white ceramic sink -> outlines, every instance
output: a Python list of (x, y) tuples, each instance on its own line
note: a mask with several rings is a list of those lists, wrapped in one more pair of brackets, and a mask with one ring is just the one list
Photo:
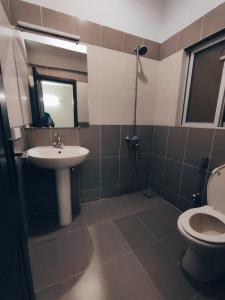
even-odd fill
[(83, 162), (87, 157), (89, 153), (89, 150), (83, 147), (77, 146), (65, 146), (61, 149), (49, 146), (44, 147), (37, 147), (29, 149), (27, 153), (28, 160), (35, 165), (42, 168), (51, 169), (55, 170), (56, 184), (57, 195), (59, 216), (60, 224), (63, 226), (70, 224), (72, 221), (71, 193), (70, 174), (70, 168), (75, 166)]
[(38, 147), (32, 148), (28, 150), (28, 160), (37, 166), (42, 168), (53, 169), (57, 169), (68, 168), (73, 167), (83, 162), (87, 157), (89, 153), (89, 150), (83, 147), (77, 146), (65, 146), (61, 149), (55, 148), (53, 147), (48, 146), (44, 147)]

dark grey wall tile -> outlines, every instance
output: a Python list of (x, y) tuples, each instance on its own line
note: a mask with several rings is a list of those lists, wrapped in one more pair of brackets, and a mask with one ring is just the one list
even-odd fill
[(33, 147), (42, 146), (49, 146), (52, 144), (51, 139), (51, 133), (50, 129), (36, 128), (34, 129), (25, 129), (25, 133), (26, 143), (28, 149)]
[(71, 186), (71, 193), (73, 194), (78, 193), (80, 189), (79, 174), (79, 166), (78, 166), (74, 168), (72, 168), (71, 167), (70, 172)]
[(95, 189), (84, 190), (80, 191), (79, 196), (79, 202), (82, 203), (94, 201), (100, 199), (100, 188), (93, 188)]
[(61, 13), (63, 12), (59, 12), (43, 7), (40, 9), (42, 10), (42, 14), (43, 26), (54, 29), (60, 31), (70, 33), (72, 34), (73, 32), (73, 17), (69, 15), (65, 14)]
[(164, 157), (153, 154), (151, 164), (150, 175), (151, 179), (152, 179), (159, 182), (160, 183), (162, 183), (163, 178), (163, 174), (165, 166), (165, 159)]
[(180, 182), (181, 179), (182, 165), (180, 162), (174, 160), (168, 159), (166, 161), (165, 172), (163, 182), (164, 185), (171, 190), (177, 193), (179, 192)]
[(119, 185), (116, 185), (112, 186), (102, 186), (101, 189), (101, 198), (105, 198), (117, 196), (119, 195)]
[(134, 182), (135, 180), (135, 167), (134, 160), (127, 156), (122, 156), (120, 159), (120, 180), (119, 184), (126, 183)]
[(79, 35), (80, 37), (81, 42), (82, 42), (95, 45), (100, 46), (100, 25), (89, 21), (81, 20), (77, 18), (74, 18), (74, 34)]
[(178, 194), (175, 192), (163, 186), (161, 192), (161, 196), (170, 203), (175, 206), (177, 206), (178, 202)]
[(122, 183), (119, 184), (119, 193), (122, 194), (127, 193), (131, 193), (136, 191), (135, 182), (133, 181), (130, 182)]
[(160, 55), (160, 59), (162, 60), (169, 56), (173, 54), (177, 51), (178, 47), (178, 39), (179, 35), (178, 33), (174, 35), (161, 44)]
[(41, 26), (42, 25), (41, 18), (41, 10), (40, 6), (34, 5), (23, 1), (15, 0), (11, 0), (9, 1), (10, 7), (10, 11), (12, 23), (16, 25), (19, 20), (25, 22)]
[(168, 127), (162, 126), (156, 126), (155, 129), (154, 141), (153, 152), (160, 155), (164, 156), (166, 152), (167, 139), (168, 135)]
[(216, 131), (215, 129), (215, 134), (212, 151), (210, 162), (210, 170), (212, 170), (217, 167), (225, 163), (225, 131), (222, 129), (217, 129)]
[(141, 153), (151, 153), (153, 150), (153, 145), (154, 131), (154, 127), (149, 125), (143, 125), (138, 126), (138, 136), (139, 136), (141, 140), (140, 141), (140, 149)]
[(155, 180), (151, 179), (150, 182), (150, 187), (153, 191), (159, 195), (161, 195), (161, 190), (162, 186), (161, 188), (161, 183)]
[(84, 190), (98, 188), (100, 187), (100, 160), (98, 159), (89, 159), (82, 163), (79, 167), (80, 186), (80, 190)]
[(190, 201), (189, 201), (181, 196), (179, 196), (178, 201), (178, 208), (182, 211), (184, 212), (185, 211), (189, 209), (193, 208), (193, 203)]
[(188, 131), (187, 143), (185, 155), (185, 163), (187, 163), (197, 167), (200, 167), (202, 162), (202, 158), (205, 157), (209, 157), (212, 145), (214, 130), (210, 129), (189, 128)]
[(194, 44), (199, 41), (200, 41), (201, 36), (201, 32), (202, 28), (203, 17), (199, 19), (191, 24), (181, 31), (179, 33), (178, 50), (183, 49), (184, 49), (189, 46)]
[(119, 51), (123, 51), (123, 35), (124, 35), (122, 31), (116, 30), (105, 26), (101, 26), (101, 47), (104, 47), (110, 49)]
[(151, 166), (152, 156), (151, 154), (144, 154), (142, 155), (136, 159), (136, 180), (148, 180), (150, 175), (150, 170)]
[(138, 46), (143, 44), (144, 39), (140, 37), (126, 33), (124, 33), (124, 46), (123, 51), (130, 54), (135, 54), (134, 49)]
[(224, 19), (225, 11), (225, 3), (222, 4), (211, 11), (204, 16), (202, 34), (202, 38), (204, 38), (225, 28), (225, 17)]
[(125, 139), (128, 135), (129, 137), (133, 135), (133, 126), (131, 125), (122, 125), (121, 128), (121, 142), (120, 155), (127, 155), (129, 154), (127, 141), (125, 140), (127, 139)]
[(81, 146), (87, 147), (89, 150), (90, 151), (89, 158), (99, 158), (100, 156), (100, 126), (98, 125), (93, 125), (87, 128), (79, 128), (78, 131), (78, 144)]
[(144, 39), (144, 44), (148, 49), (147, 53), (146, 53), (145, 57), (148, 58), (155, 60), (160, 60), (160, 48), (161, 44), (153, 41)]
[(52, 128), (51, 131), (51, 137), (53, 142), (56, 138), (55, 135), (57, 132), (62, 140), (62, 141), (65, 146), (76, 146), (78, 143), (78, 139), (77, 130), (79, 129), (73, 128)]
[(192, 195), (197, 193), (198, 192), (199, 192), (198, 186), (199, 178), (199, 169), (191, 166), (184, 165), (183, 168), (182, 181), (181, 185), (181, 189), (180, 194), (185, 198), (190, 201), (192, 201)]
[(185, 146), (187, 134), (187, 128), (181, 127), (169, 127), (168, 141), (167, 150), (167, 156), (176, 160), (183, 161), (184, 155)]
[(135, 190), (138, 191), (142, 191), (148, 189), (150, 185), (149, 178), (148, 179), (136, 180), (135, 183)]
[(117, 158), (102, 158), (101, 161), (101, 186), (113, 186), (118, 184), (119, 178), (119, 159)]
[(103, 125), (101, 128), (101, 156), (119, 156), (120, 138), (120, 126), (118, 125)]

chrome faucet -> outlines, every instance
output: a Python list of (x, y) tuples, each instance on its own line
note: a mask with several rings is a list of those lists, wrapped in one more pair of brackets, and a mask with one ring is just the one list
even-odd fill
[(57, 132), (53, 135), (57, 138), (56, 139), (52, 144), (53, 147), (61, 149), (65, 146), (64, 145), (59, 134)]

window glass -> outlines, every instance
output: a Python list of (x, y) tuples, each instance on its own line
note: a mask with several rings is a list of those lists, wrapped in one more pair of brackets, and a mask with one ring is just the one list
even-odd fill
[(225, 55), (225, 41), (221, 42), (195, 53), (194, 58), (192, 74), (188, 103), (186, 119), (186, 122), (205, 123), (213, 123), (215, 115), (219, 91), (220, 87), (223, 68), (224, 63), (219, 59)]

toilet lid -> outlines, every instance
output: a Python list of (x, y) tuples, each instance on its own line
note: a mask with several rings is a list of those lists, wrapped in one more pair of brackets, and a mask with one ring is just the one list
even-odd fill
[(225, 165), (223, 165), (219, 167), (212, 171), (212, 175), (210, 177), (208, 181), (207, 188), (207, 200), (208, 204), (216, 210), (224, 214), (225, 214)]

